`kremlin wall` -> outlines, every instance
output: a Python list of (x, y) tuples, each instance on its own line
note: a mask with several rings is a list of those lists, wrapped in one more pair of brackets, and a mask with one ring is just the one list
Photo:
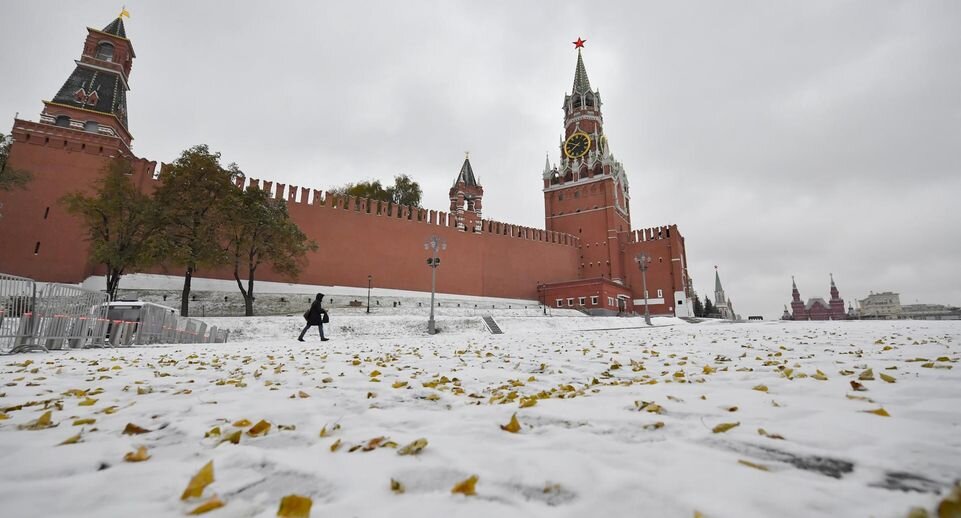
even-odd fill
[[(431, 280), (423, 242), (433, 234), (447, 241), (437, 277), (437, 292), (449, 294), (535, 300), (554, 307), (571, 307), (597, 314), (642, 313), (645, 297), (653, 314), (691, 316), (689, 301), (693, 293), (687, 272), (684, 239), (675, 225), (631, 230), (628, 180), (623, 167), (613, 157), (604, 134), (599, 93), (590, 87), (579, 43), (574, 87), (564, 100), (565, 141), (561, 144), (559, 165), (546, 164), (544, 172), (545, 229), (523, 227), (482, 218), (482, 191), (466, 158), (450, 191), (450, 212), (403, 206), (361, 198), (335, 196), (315, 189), (256, 179), (240, 179), (240, 188), (256, 185), (287, 203), (291, 219), (320, 247), (307, 255), (307, 264), (297, 279), (284, 278), (266, 268), (258, 272), (257, 281), (294, 282), (303, 285), (366, 287), (370, 274), (379, 288), (429, 292)], [(52, 100), (46, 101), (39, 122), (15, 119), (8, 166), (31, 172), (33, 179), (24, 190), (0, 193), (0, 272), (53, 282), (76, 283), (104, 273), (102, 265), (89, 264), (85, 232), (78, 220), (67, 213), (58, 200), (71, 191), (90, 191), (110, 158), (122, 155), (133, 163), (132, 181), (142, 192), (151, 193), (164, 166), (135, 156), (129, 147), (133, 138), (126, 126), (126, 89), (134, 52), (120, 17), (101, 30), (90, 28), (77, 68)], [(636, 258), (641, 252), (650, 257), (647, 279), (648, 293), (644, 294)], [(196, 271), (198, 278), (232, 279), (232, 269)], [(164, 265), (141, 272), (177, 276), (182, 274), (178, 265)]]

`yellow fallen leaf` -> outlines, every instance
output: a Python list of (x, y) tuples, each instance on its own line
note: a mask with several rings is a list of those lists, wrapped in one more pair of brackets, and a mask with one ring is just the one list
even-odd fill
[(386, 437), (380, 436), (369, 440), (366, 445), (363, 446), (363, 451), (368, 452), (382, 446), (387, 439)]
[(298, 397), (301, 398), (309, 398), (310, 396), (309, 394), (303, 391), (299, 391), (298, 393)]
[(141, 446), (137, 448), (136, 452), (130, 452), (126, 453), (124, 457), (124, 461), (129, 462), (139, 462), (146, 461), (152, 457), (147, 453), (147, 447)]
[(199, 498), (202, 494), (204, 489), (214, 481), (214, 472), (213, 461), (211, 460), (203, 466), (199, 472), (191, 479), (181, 496), (181, 500), (186, 500), (190, 498)]
[(77, 434), (68, 438), (62, 442), (57, 445), (65, 445), (74, 444), (81, 441), (81, 433)]
[(873, 369), (869, 368), (864, 371), (858, 376), (858, 379), (862, 381), (871, 381), (875, 379), (873, 373)]
[(87, 392), (86, 390), (74, 389), (69, 389), (63, 393), (63, 395), (77, 397), (82, 397), (86, 396)]
[(208, 500), (192, 510), (187, 515), (200, 515), (219, 508), (224, 507), (225, 503), (217, 496), (213, 496)]
[(396, 389), (405, 387), (409, 384), (408, 383), (407, 381), (397, 381), (392, 384), (392, 388)]
[(330, 447), (330, 451), (333, 452), (337, 451), (340, 447), (341, 445), (341, 439), (338, 438)]
[(753, 386), (753, 390), (764, 392), (768, 392), (768, 387), (762, 384), (754, 387)]
[(517, 420), (516, 413), (514, 413), (510, 421), (507, 425), (501, 425), (500, 428), (505, 431), (512, 433), (516, 433), (520, 431), (521, 427), (519, 421)]
[(889, 383), (894, 383), (896, 382), (896, 378), (894, 378), (894, 377), (884, 373), (880, 373), (879, 375), (882, 380)]
[(376, 377), (381, 375), (382, 374), (379, 370), (375, 370), (370, 373), (370, 377)]
[(531, 397), (527, 398), (521, 398), (519, 404), (519, 408), (528, 408), (536, 405), (538, 401), (537, 397)]
[(428, 445), (428, 441), (424, 438), (420, 438), (406, 445), (398, 450), (398, 455), (414, 455), (419, 453)]
[(150, 387), (138, 387), (137, 390), (137, 394), (140, 395), (144, 395), (149, 394), (153, 392), (153, 389)]
[(711, 374), (717, 371), (716, 370), (716, 369), (708, 365), (705, 365), (702, 370), (703, 374)]
[(311, 498), (293, 494), (285, 496), (281, 499), (280, 506), (276, 516), (279, 518), (309, 518), (312, 505), (312, 500)]
[(241, 428), (249, 426), (252, 424), (249, 420), (245, 419), (241, 419), (231, 424), (236, 427)]
[(817, 369), (816, 374), (815, 374), (811, 376), (813, 378), (817, 380), (824, 381), (828, 380), (827, 376), (821, 371)]
[(10, 418), (10, 416), (4, 412), (0, 411), (0, 420), (5, 420)]
[(712, 429), (712, 433), (721, 433), (726, 432), (740, 425), (739, 421), (734, 423), (723, 423), (716, 426)]
[(88, 397), (78, 403), (78, 406), (91, 406), (95, 404), (98, 400), (97, 399), (93, 399)]
[(660, 421), (658, 421), (658, 422), (646, 424), (647, 425), (643, 425), (643, 428), (647, 430), (656, 430), (664, 427), (664, 423)]
[(763, 471), (769, 471), (768, 467), (763, 465), (744, 460), (738, 460), (738, 463), (743, 465), (757, 469)]
[(111, 406), (106, 408), (105, 408), (101, 411), (105, 414), (106, 414), (110, 415), (115, 413), (119, 410), (119, 406)]
[(451, 493), (456, 494), (462, 494), (466, 496), (471, 496), (476, 495), (476, 484), (478, 480), (478, 475), (473, 475), (468, 478), (458, 483), (451, 489)]
[(222, 444), (224, 442), (229, 442), (233, 444), (239, 444), (241, 438), (242, 430), (236, 430), (223, 438), (218, 444)]
[(858, 391), (867, 391), (867, 388), (865, 387), (861, 384), (856, 381), (852, 380), (850, 380), (850, 384), (853, 390)]
[(81, 418), (83, 419), (78, 419), (73, 422), (72, 424), (73, 426), (77, 426), (93, 424), (97, 421), (96, 420), (95, 418)]
[(205, 433), (205, 438), (216, 437), (222, 436), (221, 435), (221, 430), (219, 426), (215, 426)]
[(764, 429), (762, 428), (758, 428), (758, 434), (760, 435), (771, 439), (784, 440), (784, 437), (778, 434), (772, 434), (768, 432)]
[(863, 412), (869, 413), (880, 416), (886, 417), (890, 417), (890, 414), (882, 407), (877, 409), (864, 411)]
[(48, 410), (37, 419), (28, 423), (19, 425), (17, 428), (27, 430), (38, 430), (45, 429), (57, 426), (58, 425), (52, 423), (52, 411)]
[(737, 411), (739, 407), (737, 406), (731, 406), (726, 408), (726, 410), (730, 412), (735, 412)]
[(269, 431), (271, 427), (271, 424), (264, 420), (260, 420), (260, 421), (248, 430), (247, 434), (252, 437), (256, 437), (266, 435)]
[(939, 504), (937, 508), (938, 518), (961, 518), (961, 483), (955, 483), (955, 485), (950, 492)]
[(394, 492), (399, 494), (403, 494), (406, 489), (404, 485), (400, 482), (392, 478), (390, 480), (390, 489)]
[(132, 423), (128, 423), (121, 434), (126, 435), (135, 435), (140, 434), (149, 433), (150, 431)]

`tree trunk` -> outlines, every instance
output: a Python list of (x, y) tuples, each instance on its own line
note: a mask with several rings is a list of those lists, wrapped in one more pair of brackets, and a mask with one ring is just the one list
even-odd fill
[(239, 274), (239, 259), (234, 262), (234, 277), (245, 303), (245, 316), (253, 316), (252, 301), (252, 295), (249, 290), (245, 290)]
[(109, 267), (108, 270), (106, 280), (106, 290), (110, 301), (115, 301), (119, 284), (122, 274), (118, 269)]
[(254, 316), (253, 307), (253, 302), (254, 298), (253, 294), (254, 286), (254, 268), (249, 269), (248, 284), (245, 296), (245, 316)]
[(194, 270), (192, 266), (187, 268), (185, 275), (181, 304), (181, 317), (189, 317), (189, 300), (191, 285), (192, 274)]

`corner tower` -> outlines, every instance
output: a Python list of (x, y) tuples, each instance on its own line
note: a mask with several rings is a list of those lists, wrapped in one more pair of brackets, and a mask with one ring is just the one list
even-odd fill
[(462, 231), (480, 232), (482, 227), (482, 208), (483, 188), (478, 182), (474, 174), (467, 154), (458, 176), (449, 192), (450, 202), (450, 212), (455, 216), (457, 228)]
[(629, 187), (624, 169), (611, 153), (603, 125), (602, 104), (599, 90), (592, 91), (582, 53), (585, 41), (579, 38), (574, 44), (578, 52), (571, 92), (564, 97), (564, 132), (560, 142), (560, 161), (558, 166), (546, 165), (543, 174), (546, 229), (574, 235), (581, 240), (579, 278), (606, 278), (621, 284), (625, 283), (624, 261), (623, 252), (631, 226), (629, 207)]

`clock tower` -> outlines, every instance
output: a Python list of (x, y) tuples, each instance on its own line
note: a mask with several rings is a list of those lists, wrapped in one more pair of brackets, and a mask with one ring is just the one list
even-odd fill
[(628, 181), (622, 165), (613, 157), (603, 126), (600, 91), (591, 89), (582, 53), (585, 41), (579, 38), (575, 43), (577, 58), (572, 91), (564, 97), (564, 133), (560, 143), (560, 162), (552, 167), (549, 157), (543, 172), (546, 230), (572, 234), (580, 239), (578, 278), (604, 278), (620, 284), (625, 284), (624, 251), (631, 228)]

